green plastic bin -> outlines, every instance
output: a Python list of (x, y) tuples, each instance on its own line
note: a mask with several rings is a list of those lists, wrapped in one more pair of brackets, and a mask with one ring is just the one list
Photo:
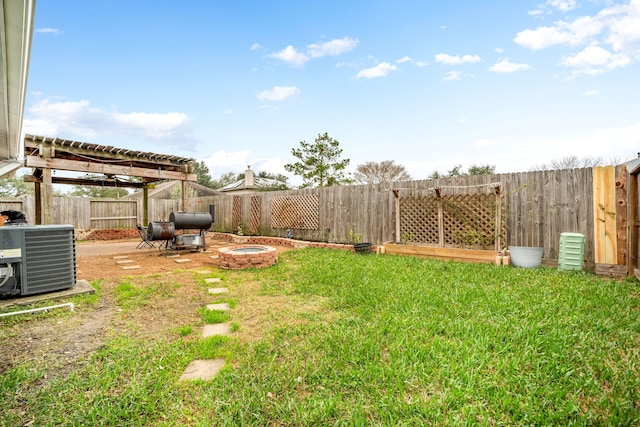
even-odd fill
[(560, 234), (560, 240), (558, 262), (558, 269), (564, 271), (582, 271), (584, 263), (584, 256), (585, 236), (580, 233), (570, 233), (566, 232)]

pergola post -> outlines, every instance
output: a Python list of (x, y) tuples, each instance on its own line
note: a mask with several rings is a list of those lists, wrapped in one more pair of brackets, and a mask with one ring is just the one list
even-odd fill
[(181, 210), (184, 212), (188, 211), (187, 210), (187, 203), (188, 185), (188, 181), (183, 180), (181, 181), (182, 187), (181, 185), (182, 201), (182, 206)]
[(143, 198), (142, 202), (143, 206), (143, 218), (142, 216), (143, 225), (146, 226), (149, 224), (148, 211), (148, 185), (143, 186)]
[(400, 205), (399, 190), (395, 189), (391, 191), (395, 197), (395, 241), (396, 243), (400, 243), (401, 239), (400, 232), (401, 234), (400, 223)]
[(34, 184), (35, 209), (35, 221), (36, 225), (42, 225), (42, 212), (41, 185), (39, 181), (35, 181)]
[(54, 224), (53, 211), (53, 194), (52, 173), (51, 169), (45, 168), (42, 172), (42, 186), (45, 187), (41, 189), (41, 198), (42, 202), (41, 213), (41, 224)]

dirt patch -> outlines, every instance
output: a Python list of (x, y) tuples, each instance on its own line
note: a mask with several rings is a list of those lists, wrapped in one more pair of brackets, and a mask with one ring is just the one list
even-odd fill
[[(97, 301), (92, 304), (86, 302), (77, 305), (75, 312), (55, 315), (25, 315), (18, 318), (8, 318), (0, 323), (0, 345), (3, 355), (0, 359), (0, 373), (20, 363), (31, 362), (46, 369), (52, 376), (86, 362), (89, 356), (116, 334), (148, 339), (179, 339), (178, 328), (188, 326), (194, 327), (193, 337), (200, 337), (202, 322), (197, 310), (221, 297), (207, 294), (210, 286), (203, 282), (206, 277), (218, 277), (224, 273), (218, 267), (217, 248), (230, 244), (212, 242), (207, 251), (181, 253), (179, 258), (168, 257), (164, 252), (152, 249), (117, 255), (77, 256), (77, 278), (86, 280), (99, 288)], [(282, 312), (297, 306), (296, 310), (318, 310), (315, 303), (304, 309), (302, 302), (293, 302), (282, 296), (258, 296), (258, 283), (244, 285), (232, 295), (237, 304), (232, 321), (241, 325), (238, 337), (243, 340), (250, 340), (258, 337), (266, 322), (282, 317)], [(118, 303), (118, 287), (125, 282), (136, 289), (149, 291), (131, 309)], [(140, 269), (128, 270), (123, 267), (138, 265)], [(279, 254), (291, 248), (277, 247)], [(183, 264), (175, 261), (184, 259), (191, 260)], [(132, 262), (124, 264), (117, 263), (124, 260)]]

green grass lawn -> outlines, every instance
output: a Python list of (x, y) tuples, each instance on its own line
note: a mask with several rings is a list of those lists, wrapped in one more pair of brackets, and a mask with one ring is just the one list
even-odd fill
[[(283, 253), (277, 265), (260, 270), (223, 273), (235, 305), (228, 320), (238, 322), (240, 331), (246, 328), (235, 313), (251, 300), (239, 292), (244, 283), (257, 282), (260, 295), (297, 302), (297, 309), (273, 311), (273, 325), (252, 341), (231, 336), (200, 339), (197, 333), (176, 333), (174, 339), (145, 342), (128, 338), (123, 330), (77, 369), (49, 379), (42, 367), (28, 364), (13, 368), (0, 378), (0, 425), (18, 425), (26, 419), (37, 425), (117, 426), (316, 425), (640, 425), (640, 286), (635, 280), (621, 281), (607, 280), (587, 274), (434, 261), (407, 257), (359, 255), (334, 250), (306, 249)], [(178, 383), (181, 372), (193, 358), (225, 357), (227, 364), (214, 380)], [(305, 300), (321, 302), (320, 308), (304, 309)]]

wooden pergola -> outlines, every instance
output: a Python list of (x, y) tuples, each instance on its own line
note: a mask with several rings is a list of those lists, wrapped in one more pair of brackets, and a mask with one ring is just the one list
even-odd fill
[[(32, 135), (24, 135), (24, 167), (34, 168), (32, 175), (23, 176), (25, 181), (35, 183), (35, 215), (37, 224), (53, 224), (53, 184), (65, 184), (112, 187), (143, 188), (143, 223), (148, 223), (148, 189), (156, 182), (168, 180), (182, 180), (182, 207), (186, 206), (186, 186), (188, 181), (197, 181), (197, 175), (193, 173), (193, 159), (169, 155), (137, 151), (96, 144)], [(74, 178), (54, 176), (55, 169), (95, 175)], [(119, 177), (138, 178), (134, 180), (123, 179)]]

